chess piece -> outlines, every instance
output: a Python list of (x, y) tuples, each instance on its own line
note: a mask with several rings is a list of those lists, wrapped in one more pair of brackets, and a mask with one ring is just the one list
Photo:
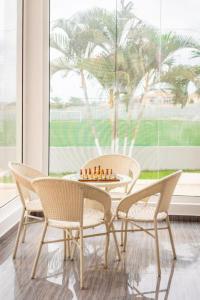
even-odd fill
[(102, 180), (105, 180), (105, 176), (104, 169), (103, 170), (102, 168), (101, 173)]
[(106, 169), (106, 179), (109, 179), (109, 169)]
[(96, 165), (94, 168), (94, 177), (93, 175), (94, 180), (95, 180), (99, 179), (97, 178), (97, 174)]
[(115, 179), (115, 174), (114, 176), (113, 171), (114, 170), (110, 169), (110, 179), (113, 179), (111, 180)]
[(101, 173), (101, 166), (99, 164), (98, 169), (98, 175), (102, 174)]
[(81, 168), (80, 171), (80, 179), (83, 179), (83, 172)]
[(88, 179), (87, 169), (85, 169), (85, 179)]
[(88, 179), (92, 179), (92, 175), (91, 168), (89, 168), (88, 177)]
[(101, 167), (99, 165), (98, 174), (98, 180), (102, 180), (102, 176)]

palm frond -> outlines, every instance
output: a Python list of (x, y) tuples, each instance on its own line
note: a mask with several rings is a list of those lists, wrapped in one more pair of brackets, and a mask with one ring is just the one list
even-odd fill
[(75, 66), (74, 65), (70, 65), (69, 61), (64, 57), (60, 57), (58, 58), (57, 58), (51, 61), (50, 74), (53, 75), (58, 72), (64, 72), (65, 76), (67, 76), (67, 75), (70, 71), (75, 70)]

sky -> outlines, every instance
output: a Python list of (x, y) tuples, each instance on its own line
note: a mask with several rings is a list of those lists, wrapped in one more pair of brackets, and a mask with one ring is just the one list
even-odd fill
[[(193, 31), (194, 35), (200, 35), (200, 19), (199, 15), (200, 7), (200, 0), (133, 0), (134, 7), (134, 11), (137, 16), (149, 23), (155, 26), (159, 27), (161, 22), (162, 30), (171, 29), (181, 31), (183, 32), (188, 30)], [(78, 11), (87, 9), (96, 6), (105, 8), (109, 10), (114, 10), (116, 6), (115, 5), (116, 0), (74, 0), (70, 2), (70, 5), (68, 0), (51, 0), (51, 19), (64, 18), (62, 17), (68, 18), (69, 17)], [(120, 0), (118, 0), (117, 2), (119, 7)]]
[[(200, 36), (200, 20), (199, 16), (200, 6), (200, 0), (133, 0), (135, 16), (137, 16), (147, 23), (161, 29), (162, 32), (170, 31), (174, 31), (179, 34), (188, 35), (199, 40)], [(111, 11), (115, 10), (116, 7), (116, 0), (74, 0), (70, 2), (67, 0), (51, 0), (51, 21), (61, 18), (68, 18), (78, 11), (83, 11), (95, 7), (101, 7)], [(52, 93), (53, 96), (57, 96), (65, 100), (70, 98), (71, 96), (83, 98), (83, 92), (80, 85), (80, 81), (77, 75), (72, 74), (67, 78), (63, 78), (58, 74), (53, 76), (52, 85), (53, 88)], [(92, 99), (100, 97), (99, 95), (100, 87), (97, 82), (93, 81), (88, 82), (88, 93)], [(179, 59), (180, 63), (185, 63), (187, 59), (187, 51), (184, 55), (180, 55)], [(120, 6), (120, 1), (118, 0), (117, 5)], [(107, 97), (105, 93), (101, 97)]]
[(17, 17), (17, 0), (0, 0), (0, 104), (3, 102), (14, 102), (16, 98), (16, 39), (17, 29), (16, 25)]

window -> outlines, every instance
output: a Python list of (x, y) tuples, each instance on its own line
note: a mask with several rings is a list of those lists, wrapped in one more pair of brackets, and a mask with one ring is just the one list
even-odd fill
[(73, 1), (69, 6), (65, 0), (51, 0), (50, 52), (51, 64), (50, 128), (50, 173), (61, 175), (67, 172), (77, 172), (84, 161), (100, 154), (115, 152), (131, 155), (138, 159), (143, 169), (142, 178), (157, 178), (167, 174), (173, 170), (180, 169), (195, 172), (199, 171), (200, 165), (197, 161), (199, 155), (200, 135), (200, 125), (199, 112), (200, 108), (199, 35), (200, 24), (198, 15), (199, 5), (197, 1), (193, 0), (176, 1), (170, 0), (134, 0), (130, 1), (120, 0)]
[(21, 53), (20, 36), (21, 30), (17, 25), (20, 17), (17, 12), (18, 10), (17, 5), (20, 2), (16, 0), (1, 0), (0, 3), (0, 191), (1, 195), (0, 200), (0, 207), (3, 207), (9, 200), (13, 198), (16, 194), (10, 173), (8, 169), (8, 162), (11, 161), (21, 160), (21, 95), (20, 97), (21, 89), (21, 80), (20, 76), (21, 72), (20, 58)]

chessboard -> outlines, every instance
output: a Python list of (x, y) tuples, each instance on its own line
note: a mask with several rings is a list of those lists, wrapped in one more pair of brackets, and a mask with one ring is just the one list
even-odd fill
[(83, 182), (116, 182), (121, 180), (114, 174), (113, 175), (113, 170), (108, 168), (103, 168), (100, 166), (96, 167), (96, 166), (92, 168), (88, 168), (82, 169), (80, 171), (80, 175), (78, 181)]
[(118, 182), (121, 180), (117, 178), (109, 179), (83, 179), (79, 178), (78, 181), (83, 182)]

